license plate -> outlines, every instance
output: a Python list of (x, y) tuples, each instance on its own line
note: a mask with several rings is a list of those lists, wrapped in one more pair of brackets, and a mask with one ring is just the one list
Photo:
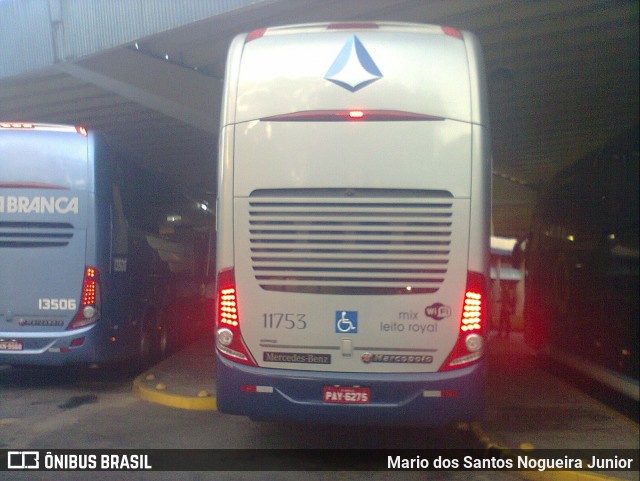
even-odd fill
[(346, 404), (370, 404), (370, 389), (362, 387), (340, 386), (325, 386), (323, 390), (323, 401), (327, 403)]
[(0, 341), (0, 351), (19, 351), (23, 350), (23, 346), (22, 342), (18, 341)]

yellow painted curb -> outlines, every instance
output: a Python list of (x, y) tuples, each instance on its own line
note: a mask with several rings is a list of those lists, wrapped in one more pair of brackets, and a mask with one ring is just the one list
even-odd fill
[[(522, 478), (531, 481), (627, 481), (622, 479), (599, 474), (589, 473), (577, 471), (568, 471), (512, 471)], [(488, 449), (497, 449), (506, 452), (510, 450), (490, 439), (477, 421), (469, 425), (468, 429), (473, 432), (477, 439)], [(522, 443), (521, 448), (525, 447), (528, 452), (533, 446), (529, 443)], [(531, 450), (531, 454), (535, 456), (535, 448)]]
[(147, 386), (145, 383), (145, 376), (143, 375), (134, 380), (133, 387), (133, 391), (136, 396), (144, 400), (171, 407), (190, 410), (209, 411), (217, 411), (216, 397), (192, 397), (184, 396), (168, 393), (163, 390), (157, 390), (156, 386)]

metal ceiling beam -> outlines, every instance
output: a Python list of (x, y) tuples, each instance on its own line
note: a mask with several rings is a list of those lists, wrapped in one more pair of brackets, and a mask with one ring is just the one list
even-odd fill
[(125, 48), (116, 50), (87, 61), (79, 63), (64, 62), (57, 66), (60, 70), (82, 81), (90, 83), (115, 94), (183, 122), (191, 126), (217, 135), (219, 114), (219, 99), (221, 98), (222, 86), (219, 80), (205, 76), (196, 72), (140, 53), (134, 50)]
[(73, 61), (120, 46), (129, 44), (141, 38), (158, 34), (211, 17), (255, 6), (269, 0), (154, 0), (132, 1), (76, 0), (0, 0), (0, 44), (11, 48), (5, 48), (0, 66), (0, 79), (11, 77), (67, 61)]

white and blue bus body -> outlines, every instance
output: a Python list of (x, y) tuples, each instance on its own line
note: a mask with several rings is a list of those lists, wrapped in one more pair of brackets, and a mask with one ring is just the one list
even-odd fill
[(53, 366), (107, 362), (130, 358), (140, 359), (149, 355), (153, 344), (161, 334), (157, 323), (158, 305), (168, 270), (145, 238), (154, 222), (151, 218), (144, 220), (140, 212), (153, 212), (158, 206), (145, 202), (144, 189), (153, 194), (151, 198), (161, 199), (166, 192), (154, 185), (152, 190), (148, 178), (132, 167), (130, 160), (99, 135), (83, 128), (46, 124), (0, 123), (0, 364)]
[(479, 44), (473, 35), (446, 27), (393, 23), (339, 23), (267, 28), (236, 37), (231, 44), (227, 62), (219, 154), (217, 214), (217, 406), (221, 412), (244, 415), (257, 420), (287, 420), (317, 422), (433, 425), (475, 420), (482, 416), (490, 219), (490, 146), (483, 64)]

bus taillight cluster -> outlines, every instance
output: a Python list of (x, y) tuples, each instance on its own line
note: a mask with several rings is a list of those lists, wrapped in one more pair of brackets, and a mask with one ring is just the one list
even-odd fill
[(77, 329), (95, 323), (99, 317), (100, 297), (99, 274), (98, 269), (87, 266), (85, 269), (82, 291), (80, 299), (80, 305), (77, 312), (72, 321), (69, 325), (68, 330)]
[(446, 361), (440, 370), (445, 371), (465, 367), (478, 361), (482, 358), (484, 342), (483, 333), (486, 316), (486, 305), (487, 299), (485, 278), (480, 274), (469, 271), (468, 275), (457, 343)]
[(220, 272), (218, 279), (217, 320), (216, 342), (219, 352), (234, 361), (250, 365), (255, 365), (255, 364), (242, 339), (239, 327), (239, 319), (237, 305), (237, 300), (234, 271), (231, 268)]

